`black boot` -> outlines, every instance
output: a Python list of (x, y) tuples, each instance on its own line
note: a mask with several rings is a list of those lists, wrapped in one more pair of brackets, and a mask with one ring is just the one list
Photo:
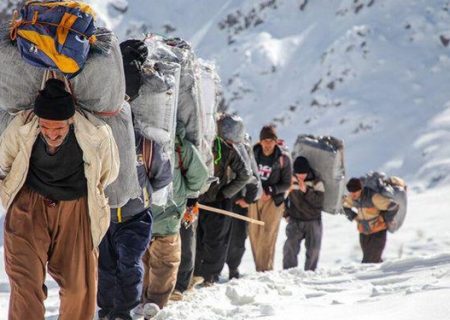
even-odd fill
[(240, 274), (238, 269), (230, 269), (229, 272), (229, 280), (234, 279), (232, 278), (238, 279), (240, 278)]

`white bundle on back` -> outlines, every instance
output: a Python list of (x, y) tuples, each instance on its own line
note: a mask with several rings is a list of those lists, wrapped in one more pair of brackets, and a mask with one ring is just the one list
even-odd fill
[(197, 64), (195, 55), (189, 44), (185, 41), (178, 38), (170, 39), (163, 41), (170, 49), (176, 57), (181, 67), (180, 84), (178, 100), (177, 121), (179, 121), (183, 124), (186, 131), (186, 139), (193, 143), (197, 148), (201, 143), (202, 135), (200, 122), (201, 120), (199, 91), (198, 87), (199, 77), (199, 69)]
[(220, 79), (214, 65), (201, 59), (198, 59), (199, 71), (199, 86), (198, 84), (200, 103), (200, 127), (202, 134), (201, 143), (199, 147), (199, 150), (209, 170), (211, 176), (214, 176), (214, 167), (212, 149), (211, 147), (213, 143), (217, 133), (216, 115), (220, 99)]
[(135, 125), (147, 138), (154, 141), (163, 146), (166, 146), (174, 143), (176, 128), (176, 120), (180, 67), (178, 63), (148, 60), (144, 66), (143, 71), (143, 83), (140, 89), (138, 97), (131, 102), (132, 109), (135, 117)]
[(336, 214), (342, 212), (342, 196), (344, 195), (345, 187), (344, 145), (343, 141), (330, 136), (322, 137), (316, 137), (309, 135), (299, 135), (292, 151), (293, 160), (299, 156), (303, 156), (309, 161), (310, 165), (319, 175), (325, 186), (324, 211), (332, 214)]

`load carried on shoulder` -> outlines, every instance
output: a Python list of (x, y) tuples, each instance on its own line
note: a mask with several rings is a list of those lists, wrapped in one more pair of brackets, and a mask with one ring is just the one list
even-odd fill
[[(211, 177), (213, 173), (213, 163), (211, 145), (216, 135), (216, 114), (220, 97), (220, 80), (213, 65), (197, 58), (189, 44), (185, 41), (179, 38), (166, 39), (155, 35), (148, 35), (144, 40), (128, 40), (121, 44), (123, 53), (126, 46), (135, 47), (135, 52), (144, 46), (147, 52), (146, 56), (138, 72), (142, 77), (134, 76), (137, 89), (133, 89), (129, 95), (133, 97), (130, 102), (134, 117), (135, 126), (142, 132), (145, 137), (161, 144), (174, 161), (174, 139), (177, 132), (197, 147), (209, 169)], [(126, 65), (127, 81), (136, 72), (135, 67)]]
[(324, 184), (325, 189), (323, 211), (332, 214), (337, 214), (343, 212), (341, 200), (345, 190), (345, 177), (344, 154), (344, 145), (342, 140), (329, 136), (322, 136), (318, 137), (310, 135), (299, 135), (293, 148), (292, 155), (294, 159), (299, 156), (305, 157), (313, 169), (320, 177)]
[(396, 232), (403, 224), (407, 211), (407, 187), (406, 183), (402, 178), (395, 176), (388, 176), (384, 173), (378, 172), (371, 172), (360, 178), (363, 186), (372, 190), (379, 194), (396, 202), (399, 206), (398, 210), (393, 219), (388, 225), (388, 230), (392, 233)]
[[(0, 43), (0, 60), (2, 64), (0, 71), (0, 107), (11, 116), (22, 110), (32, 109), (36, 95), (48, 78), (58, 78), (65, 81), (67, 91), (73, 95), (77, 108), (90, 112), (110, 125), (120, 152), (120, 172), (119, 177), (114, 184), (108, 187), (106, 191), (110, 206), (117, 207), (124, 205), (129, 199), (139, 197), (140, 191), (135, 167), (136, 161), (135, 152), (130, 152), (129, 142), (134, 140), (131, 115), (125, 102), (125, 81), (121, 54), (117, 37), (109, 30), (95, 27), (95, 14), (89, 5), (75, 1), (53, 2), (43, 2), (35, 1), (26, 3), (20, 11), (20, 18), (15, 14), (12, 24), (1, 28)], [(4, 116), (2, 120), (9, 119)], [(120, 191), (116, 186), (121, 186)]]

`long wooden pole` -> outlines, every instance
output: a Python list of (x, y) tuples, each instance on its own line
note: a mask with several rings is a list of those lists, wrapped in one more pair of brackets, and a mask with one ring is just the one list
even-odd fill
[(201, 204), (198, 204), (198, 207), (205, 210), (225, 215), (238, 219), (263, 226), (265, 225), (265, 222), (254, 219), (244, 216), (228, 211)]

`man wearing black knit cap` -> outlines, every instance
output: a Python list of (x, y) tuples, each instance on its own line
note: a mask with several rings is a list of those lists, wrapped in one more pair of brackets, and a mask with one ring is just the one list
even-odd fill
[(273, 270), (275, 248), (280, 222), (283, 214), (285, 194), (289, 189), (291, 183), (292, 173), (292, 167), (290, 158), (286, 152), (284, 152), (278, 144), (278, 139), (275, 128), (271, 124), (263, 127), (260, 133), (260, 142), (255, 145), (253, 149), (259, 172), (264, 192), (261, 198), (257, 202), (250, 205), (248, 212), (248, 217), (266, 222), (264, 227), (250, 223), (248, 231), (257, 272)]
[(319, 179), (319, 174), (312, 169), (307, 159), (300, 156), (295, 159), (294, 164), (294, 173), (293, 182), (286, 204), (285, 216), (288, 221), (286, 228), (286, 234), (287, 238), (283, 250), (283, 269), (297, 267), (298, 263), (297, 257), (300, 251), (301, 243), (305, 239), (306, 253), (306, 259), (304, 269), (314, 271), (318, 263), (321, 245), (322, 231), (321, 212), (323, 208), (324, 196), (325, 191), (323, 182)]
[(398, 204), (394, 201), (376, 192), (370, 188), (364, 186), (359, 178), (351, 178), (346, 185), (349, 195), (344, 198), (343, 205), (345, 214), (350, 221), (356, 220), (360, 237), (360, 245), (363, 252), (363, 256), (362, 263), (378, 263), (382, 262), (382, 255), (387, 239), (387, 224), (391, 222), (396, 214), (399, 208)]
[(44, 89), (40, 91), (35, 101), (34, 112), (24, 111), (18, 114), (9, 125), (0, 138), (0, 194), (3, 207), (7, 210), (5, 221), (5, 266), (11, 286), (9, 319), (44, 319), (45, 310), (43, 302), (48, 294), (44, 283), (47, 270), (60, 286), (60, 319), (92, 319), (95, 313), (96, 301), (96, 249), (109, 225), (109, 208), (104, 192), (105, 187), (117, 178), (119, 166), (118, 152), (110, 127), (88, 114), (82, 115), (76, 111), (72, 95), (66, 91), (64, 82), (54, 79), (47, 81)]

